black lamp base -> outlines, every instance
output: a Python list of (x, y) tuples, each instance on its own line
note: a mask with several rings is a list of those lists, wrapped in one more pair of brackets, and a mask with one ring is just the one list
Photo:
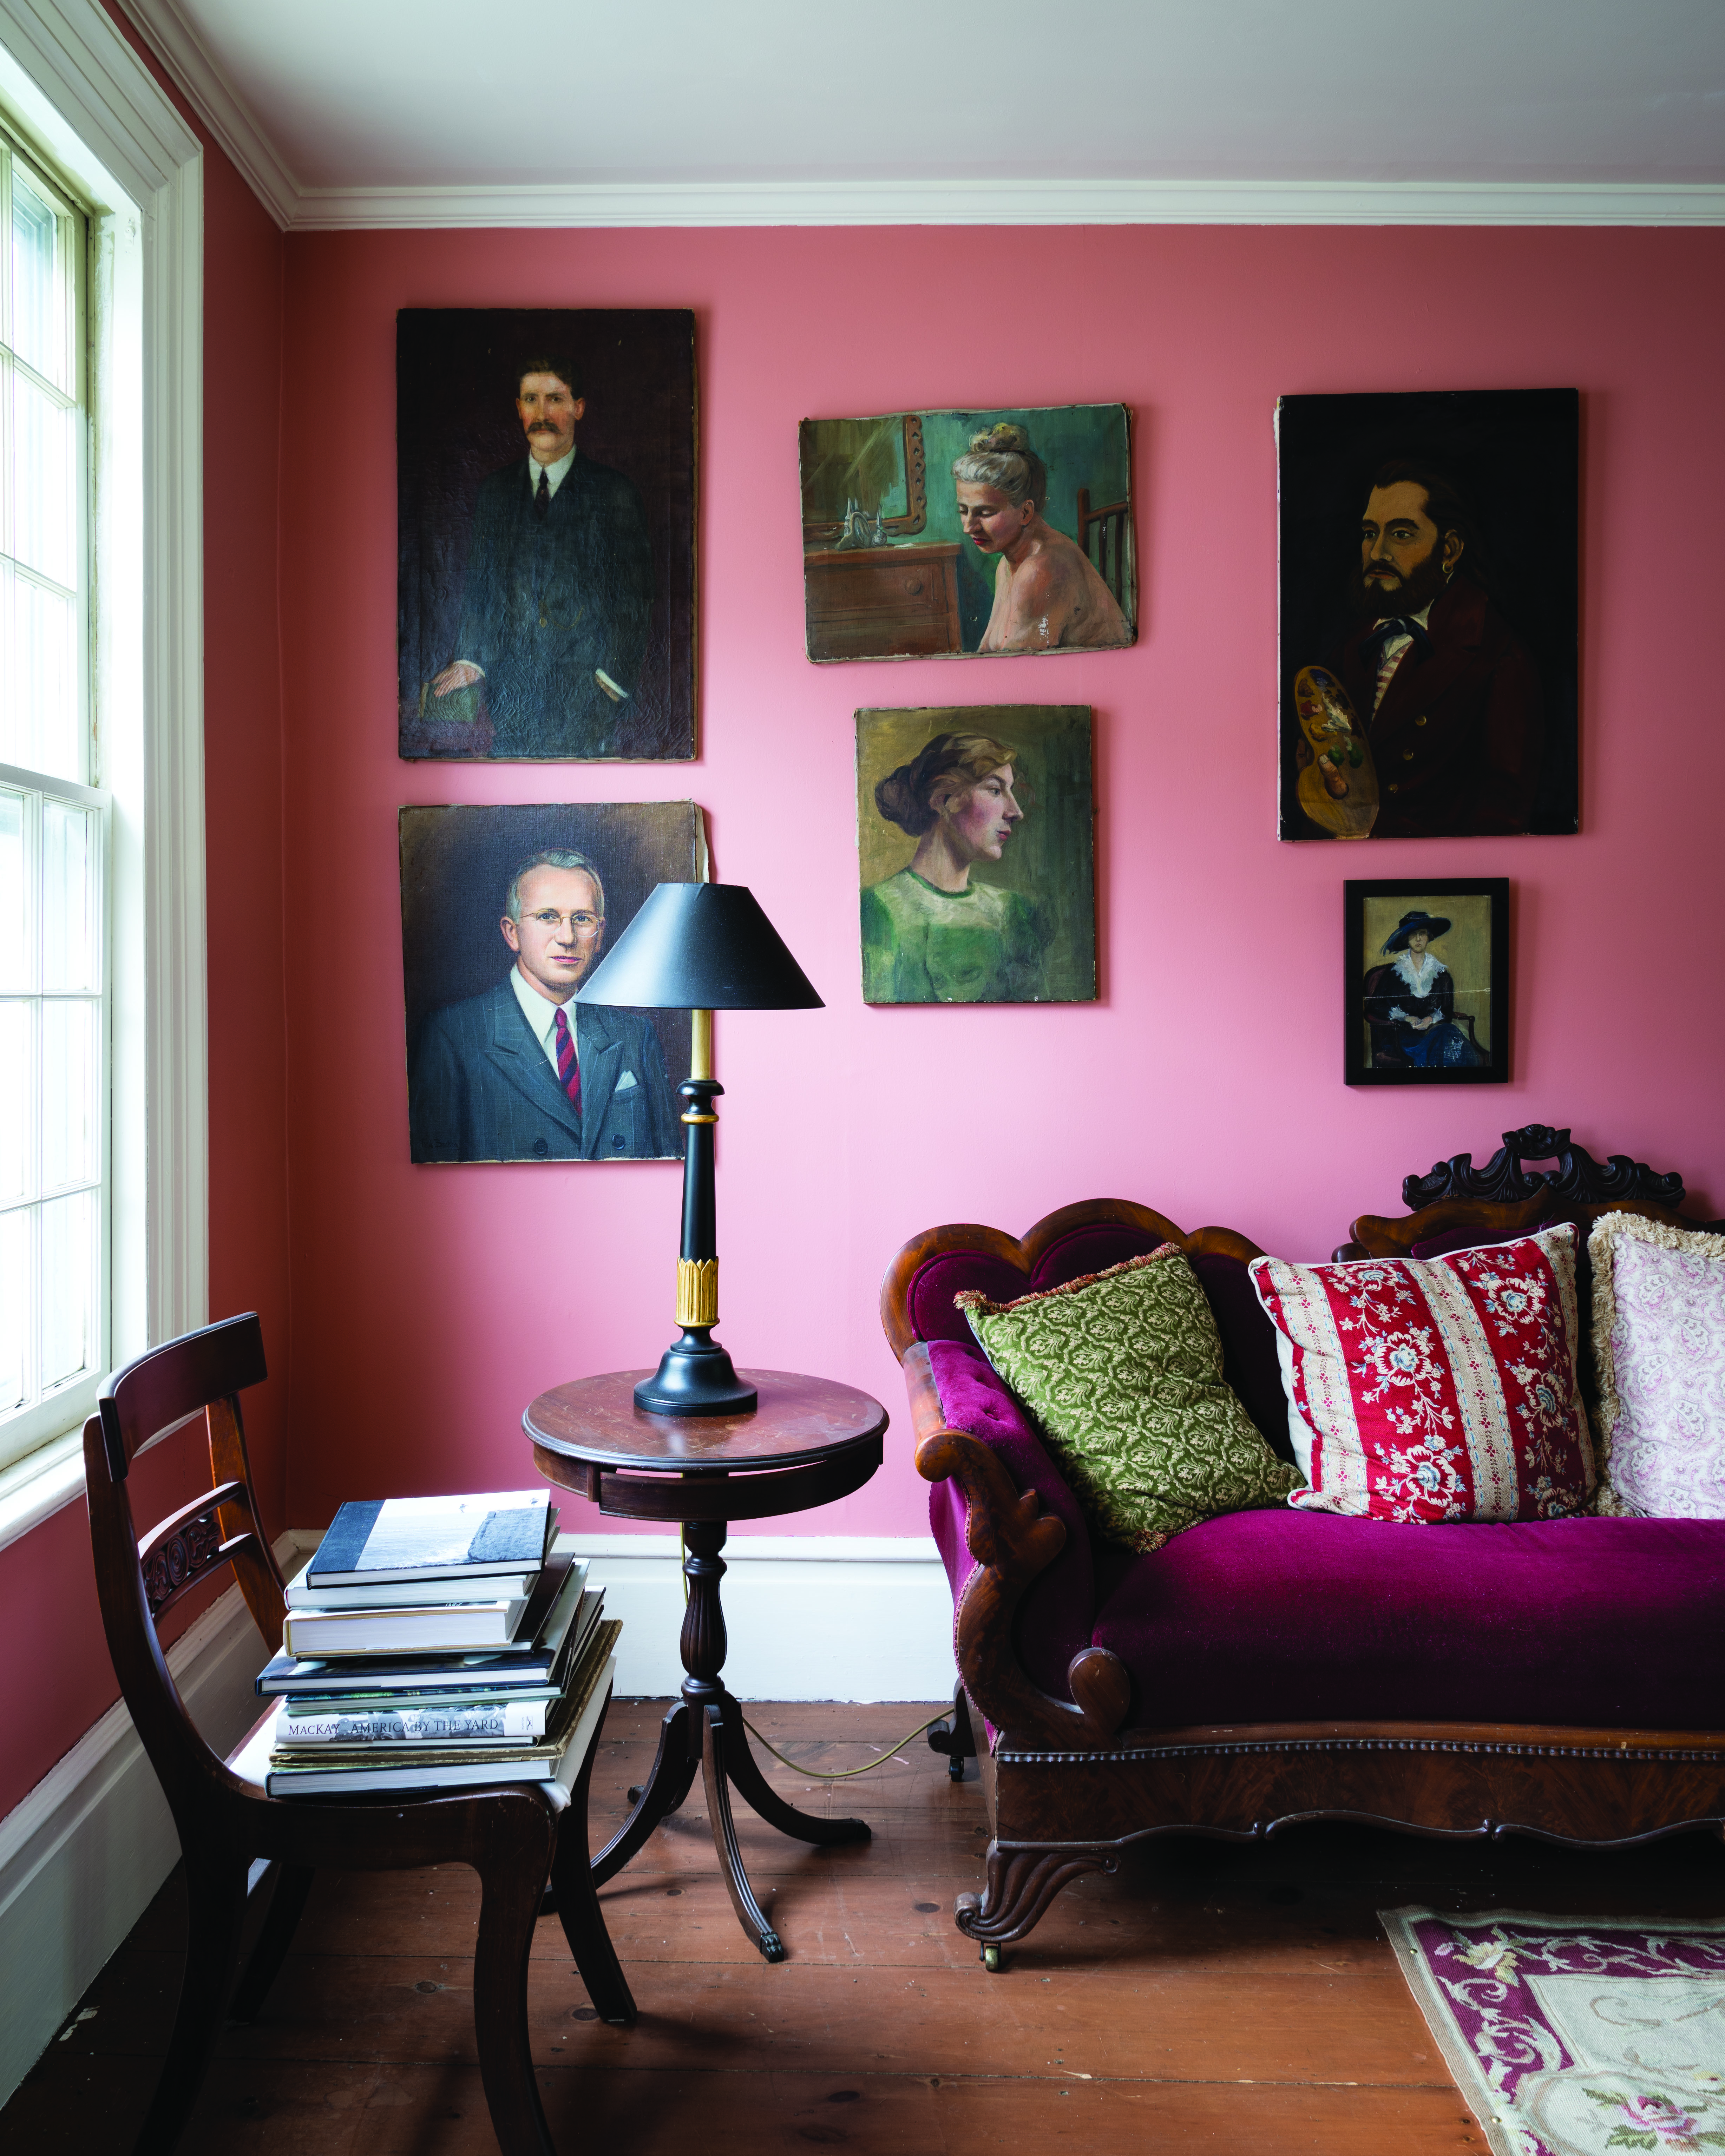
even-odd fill
[(757, 1389), (739, 1380), (728, 1353), (711, 1339), (709, 1327), (690, 1327), (666, 1350), (655, 1374), (634, 1387), (634, 1405), (643, 1412), (670, 1415), (694, 1416), (748, 1414), (756, 1410)]

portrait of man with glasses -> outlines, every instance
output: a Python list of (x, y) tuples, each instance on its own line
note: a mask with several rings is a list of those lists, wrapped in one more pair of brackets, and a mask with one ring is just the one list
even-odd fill
[(416, 1163), (663, 1158), (680, 1154), (681, 1136), (659, 1038), (647, 1019), (630, 1010), (575, 1004), (575, 991), (598, 959), (606, 927), (604, 886), (598, 867), (584, 853), (550, 848), (521, 861), (507, 886), (499, 929), (513, 961), (506, 974), (482, 993), (433, 1011), (423, 1029), (408, 1078), (412, 1158)]

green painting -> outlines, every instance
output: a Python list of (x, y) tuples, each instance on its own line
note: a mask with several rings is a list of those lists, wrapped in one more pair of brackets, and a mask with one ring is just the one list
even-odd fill
[(1096, 995), (1091, 709), (1015, 705), (860, 711), (856, 714), (863, 994), (870, 1004), (1091, 1002)]
[(808, 656), (814, 660), (1009, 654), (1130, 646), (1137, 634), (1137, 588), (1128, 417), (1122, 404), (983, 412), (929, 412), (802, 422), (800, 450)]

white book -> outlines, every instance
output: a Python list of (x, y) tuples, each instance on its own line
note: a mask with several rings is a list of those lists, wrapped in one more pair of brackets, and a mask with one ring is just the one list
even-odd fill
[(524, 1599), (531, 1595), (542, 1568), (536, 1565), (516, 1573), (476, 1577), (468, 1581), (442, 1576), (422, 1580), (319, 1587), (302, 1577), (285, 1588), (286, 1603), (290, 1609), (397, 1609), (451, 1606), (460, 1603)]
[(507, 1602), (467, 1603), (398, 1609), (291, 1609), (283, 1621), (284, 1651), (297, 1659), (499, 1650), (511, 1647), (529, 1603), (520, 1598)]
[[(577, 1559), (556, 1585), (552, 1612), (529, 1648), (516, 1640), (504, 1649), (454, 1654), (424, 1653), (298, 1658), (285, 1650), (275, 1656), (255, 1680), (262, 1696), (280, 1693), (296, 1698), (351, 1694), (454, 1692), (494, 1694), (501, 1690), (531, 1691), (549, 1685), (578, 1654), (599, 1616), (604, 1591), (586, 1589), (587, 1562)], [(554, 1575), (563, 1553), (557, 1553), (547, 1569)]]
[(378, 1585), (433, 1577), (476, 1578), (522, 1571), (541, 1564), (548, 1553), (554, 1521), (547, 1489), (376, 1501), (352, 1501), (341, 1506), (305, 1570), (307, 1588), (358, 1584)]

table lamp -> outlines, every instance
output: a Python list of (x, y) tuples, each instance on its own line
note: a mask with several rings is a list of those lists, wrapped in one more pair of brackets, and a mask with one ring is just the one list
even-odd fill
[(711, 1337), (718, 1319), (714, 1183), (716, 1099), (725, 1089), (712, 1076), (712, 1014), (715, 1009), (823, 1008), (822, 1002), (747, 887), (724, 884), (660, 883), (576, 996), (577, 1002), (644, 1009), (689, 1009), (692, 1015), (691, 1075), (680, 1087), (685, 1135), (681, 1248), (678, 1263), (675, 1321), (682, 1329), (653, 1374), (634, 1387), (635, 1404), (645, 1412), (688, 1416), (750, 1413), (757, 1405), (757, 1389), (739, 1380), (728, 1353)]

